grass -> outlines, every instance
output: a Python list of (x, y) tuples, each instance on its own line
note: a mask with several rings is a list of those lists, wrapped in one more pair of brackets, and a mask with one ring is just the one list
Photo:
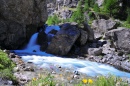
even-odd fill
[(9, 57), (8, 59), (8, 55), (1, 50), (0, 51), (0, 77), (4, 79), (7, 79), (14, 80), (15, 78), (13, 75), (12, 71), (15, 66), (15, 65), (10, 59)]
[[(91, 78), (93, 79), (88, 78), (84, 78), (77, 84), (70, 85), (73, 86), (129, 86), (127, 82), (122, 81), (122, 79), (114, 76), (112, 75), (107, 76), (109, 77), (101, 76), (100, 76), (95, 79)], [(55, 78), (49, 74), (48, 76), (41, 75), (37, 78), (33, 78), (32, 81), (31, 81), (25, 86), (58, 86), (55, 84), (59, 84), (55, 81)], [(67, 85), (61, 84), (60, 86), (65, 86)], [(62, 83), (62, 81), (60, 82)]]
[(46, 76), (47, 75), (42, 75), (40, 73), (38, 78), (33, 77), (35, 78), (31, 79), (33, 80), (29, 82), (26, 86), (55, 86), (56, 84), (56, 83), (53, 79), (54, 77), (49, 74)]

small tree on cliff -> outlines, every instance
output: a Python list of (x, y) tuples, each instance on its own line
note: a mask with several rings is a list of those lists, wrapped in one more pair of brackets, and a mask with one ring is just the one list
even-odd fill
[(84, 20), (84, 14), (82, 8), (82, 0), (81, 0), (78, 2), (77, 11), (75, 11), (71, 17), (70, 21), (71, 19), (71, 22), (78, 22), (76, 23), (81, 24)]
[(100, 10), (100, 9), (97, 3), (95, 3), (94, 6), (94, 10), (95, 12), (99, 12)]
[(54, 25), (60, 23), (60, 21), (59, 17), (55, 14), (53, 16), (49, 16), (47, 22), (45, 22), (49, 25)]
[(109, 13), (110, 16), (114, 16), (117, 12), (118, 14), (119, 8), (118, 10), (119, 7), (118, 0), (105, 0), (104, 3), (104, 8), (107, 13)]
[(88, 10), (89, 10), (88, 0), (85, 0), (84, 8), (84, 12)]
[(130, 25), (130, 8), (128, 6), (127, 11), (127, 15), (128, 13), (127, 17), (127, 21)]

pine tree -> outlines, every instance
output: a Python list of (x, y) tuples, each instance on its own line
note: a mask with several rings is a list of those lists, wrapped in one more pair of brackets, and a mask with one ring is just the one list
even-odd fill
[(130, 8), (128, 6), (127, 11), (127, 21), (130, 25)]
[(88, 0), (85, 0), (84, 8), (84, 12), (88, 10), (89, 10)]
[(100, 10), (100, 9), (97, 3), (95, 3), (94, 7), (94, 11), (97, 12), (101, 11)]
[(110, 16), (112, 16), (118, 12), (119, 4), (118, 5), (118, 0), (105, 0), (104, 3), (104, 8), (107, 13), (109, 13)]
[(77, 11), (75, 11), (71, 17), (71, 22), (78, 22), (76, 23), (81, 24), (84, 20), (84, 14), (82, 8), (82, 0), (81, 0), (78, 2)]

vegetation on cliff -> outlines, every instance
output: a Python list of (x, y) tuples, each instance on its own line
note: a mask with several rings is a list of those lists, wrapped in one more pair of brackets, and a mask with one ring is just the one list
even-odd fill
[[(130, 2), (127, 0), (104, 0), (103, 4), (101, 6), (97, 6), (99, 5), (94, 1), (96, 0), (81, 0), (78, 2), (78, 6), (77, 4), (76, 10), (71, 10), (73, 9), (75, 9), (76, 8), (71, 8), (71, 9), (69, 7), (69, 10), (73, 11), (73, 13), (71, 17), (69, 18), (71, 19), (65, 19), (67, 20), (61, 19), (59, 18), (57, 14), (57, 18), (56, 20), (55, 15), (53, 16), (51, 20), (50, 21), (50, 16), (48, 19), (47, 24), (52, 25), (63, 22), (63, 23), (66, 22), (78, 22), (76, 23), (81, 24), (85, 21), (90, 22), (95, 19), (97, 19), (103, 16), (105, 16), (105, 18), (109, 18), (118, 19), (120, 22), (121, 20), (121, 26), (124, 26), (129, 28), (130, 26), (130, 9), (129, 4)], [(87, 14), (89, 18), (86, 18), (86, 16)], [(58, 20), (59, 22), (56, 21)], [(57, 22), (54, 22), (55, 21)]]

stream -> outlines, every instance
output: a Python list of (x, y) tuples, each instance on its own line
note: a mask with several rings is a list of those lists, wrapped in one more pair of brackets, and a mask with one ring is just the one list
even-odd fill
[[(49, 69), (51, 64), (55, 65), (59, 65), (63, 68), (69, 68), (73, 71), (78, 71), (92, 77), (99, 75), (103, 75), (106, 76), (110, 74), (117, 76), (122, 77), (130, 78), (130, 73), (124, 72), (117, 69), (109, 65), (99, 63), (95, 62), (87, 61), (86, 60), (74, 59), (66, 57), (58, 57), (54, 55), (50, 54), (49, 54), (45, 52), (40, 51), (40, 46), (36, 44), (38, 33), (34, 33), (36, 34), (33, 34), (27, 46), (22, 50), (14, 50), (16, 54), (20, 55), (22, 57), (23, 61), (27, 62), (31, 62), (35, 64), (40, 68), (47, 68)], [(59, 27), (57, 27), (54, 29), (58, 30), (59, 30)], [(52, 28), (52, 27), (49, 27), (48, 30), (51, 30)], [(53, 25), (53, 28), (55, 27)], [(46, 33), (48, 32), (47, 30)], [(36, 52), (33, 51), (35, 50)]]

